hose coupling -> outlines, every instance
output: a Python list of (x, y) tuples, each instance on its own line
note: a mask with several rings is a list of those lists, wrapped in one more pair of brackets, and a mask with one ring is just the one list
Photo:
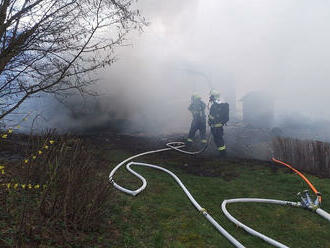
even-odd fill
[(319, 207), (319, 206), (314, 204), (313, 202), (309, 207), (309, 209), (315, 212)]
[(203, 214), (207, 214), (207, 210), (205, 208), (201, 208), (199, 211), (203, 213)]

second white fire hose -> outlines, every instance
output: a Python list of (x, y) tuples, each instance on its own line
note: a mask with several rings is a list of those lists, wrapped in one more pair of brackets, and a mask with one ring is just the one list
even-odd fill
[[(109, 174), (109, 180), (115, 188), (125, 193), (135, 196), (144, 190), (147, 186), (147, 182), (145, 178), (131, 168), (132, 165), (137, 165), (157, 169), (167, 173), (172, 176), (182, 189), (196, 209), (203, 214), (203, 215), (224, 237), (236, 247), (243, 248), (244, 246), (224, 229), (205, 209), (201, 207), (178, 177), (175, 174), (168, 170), (159, 166), (145, 163), (131, 162), (135, 158), (150, 154), (173, 150), (190, 154), (196, 154), (201, 152), (203, 150), (196, 152), (187, 152), (181, 149), (184, 147), (184, 143), (180, 142), (167, 143), (168, 148), (145, 152), (131, 157), (118, 164)], [(269, 199), (249, 198), (239, 198), (235, 199), (224, 200), (221, 206), (226, 217), (231, 221), (252, 235), (255, 236), (276, 247), (286, 248), (289, 247), (256, 231), (240, 222), (231, 215), (229, 213), (226, 208), (226, 204), (241, 202), (250, 202), (267, 203), (297, 207), (308, 208), (314, 211), (322, 217), (330, 221), (330, 214), (318, 207), (312, 204), (307, 206), (298, 202), (293, 202)], [(116, 171), (125, 164), (128, 171), (137, 177), (142, 181), (142, 186), (135, 190), (130, 190), (119, 185), (113, 179)], [(308, 193), (305, 198), (309, 198)], [(307, 199), (302, 198), (303, 201)]]

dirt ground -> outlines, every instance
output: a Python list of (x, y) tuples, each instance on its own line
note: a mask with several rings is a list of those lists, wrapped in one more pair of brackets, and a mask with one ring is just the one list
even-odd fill
[[(184, 141), (185, 136), (182, 134), (176, 134), (159, 137), (149, 136), (142, 134), (138, 134), (134, 135), (130, 134), (121, 134), (113, 132), (105, 132), (99, 133), (93, 133), (82, 135), (76, 135), (73, 137), (82, 139), (86, 145), (91, 146), (95, 149), (106, 152), (108, 150), (124, 150), (133, 154), (136, 154), (152, 150), (164, 148), (168, 142), (179, 141)], [(183, 164), (183, 169), (187, 172), (195, 175), (204, 176), (222, 176), (228, 180), (239, 175), (226, 174), (222, 171), (210, 166), (211, 167), (206, 166), (207, 163), (212, 161), (219, 160), (215, 145), (211, 139), (207, 150), (201, 154), (190, 156), (185, 155), (174, 152), (163, 154), (159, 154), (158, 157), (164, 156), (170, 161), (176, 161), (180, 164)], [(10, 136), (5, 140), (1, 140), (0, 145), (0, 161), (6, 161), (15, 163), (23, 160), (25, 155), (30, 151), (29, 145), (31, 137), (23, 134), (15, 134)], [(248, 166), (254, 164), (265, 164), (265, 166), (271, 166), (275, 172), (279, 168), (268, 161), (257, 160), (249, 158), (244, 158), (244, 154), (240, 154), (243, 156), (237, 156), (231, 144), (228, 145), (229, 151), (227, 158), (220, 163), (224, 164), (241, 165), (243, 164)], [(203, 147), (197, 140), (196, 145), (190, 148), (191, 151), (199, 150)]]
[[(181, 168), (188, 173), (200, 176), (209, 176), (207, 177), (221, 176), (226, 180), (230, 180), (235, 177), (239, 176), (239, 174), (234, 174), (231, 172), (226, 172), (213, 166), (207, 166), (211, 164), (215, 161), (221, 160), (222, 168), (226, 165), (235, 166), (235, 165), (248, 166), (263, 165), (271, 168), (274, 173), (279, 169), (279, 165), (275, 165), (269, 160), (260, 160), (242, 156), (236, 156), (234, 152), (231, 151), (235, 150), (229, 146), (229, 152), (227, 158), (223, 159), (218, 157), (218, 153), (212, 140), (211, 140), (205, 152), (197, 155), (187, 155), (176, 152), (163, 153), (157, 154), (157, 158), (173, 161), (183, 165)], [(114, 148), (131, 152), (132, 154), (136, 154), (152, 150), (165, 148), (167, 143), (175, 141), (184, 141), (186, 137), (182, 134), (176, 134), (160, 137), (154, 137), (141, 134), (136, 136), (129, 134), (105, 133), (101, 135), (92, 134), (83, 136), (83, 138), (86, 142), (102, 149), (110, 149)], [(192, 151), (197, 151), (203, 148), (201, 143), (195, 142), (197, 143), (188, 150)]]

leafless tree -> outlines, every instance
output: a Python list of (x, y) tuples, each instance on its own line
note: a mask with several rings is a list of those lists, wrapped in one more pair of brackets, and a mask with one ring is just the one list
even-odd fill
[(114, 50), (117, 46), (122, 45), (127, 33), (135, 29), (141, 29), (145, 23), (144, 19), (133, 5), (136, 0), (1, 0), (0, 9), (0, 120), (20, 106), (29, 97), (43, 93), (59, 94), (75, 89), (83, 93), (97, 80), (95, 71), (113, 63), (115, 59)]

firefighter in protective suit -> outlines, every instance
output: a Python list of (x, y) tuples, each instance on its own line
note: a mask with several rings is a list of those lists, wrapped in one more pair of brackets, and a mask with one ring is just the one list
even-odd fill
[(217, 91), (212, 91), (210, 97), (211, 107), (210, 107), (208, 123), (210, 127), (213, 138), (218, 150), (221, 157), (225, 157), (226, 155), (226, 146), (225, 146), (223, 137), (224, 131), (223, 127), (229, 120), (229, 104), (220, 102), (220, 95)]
[(188, 109), (192, 114), (193, 119), (192, 120), (190, 131), (187, 140), (187, 146), (191, 146), (197, 130), (199, 130), (199, 133), (201, 138), (201, 142), (205, 144), (206, 142), (207, 144), (206, 135), (206, 117), (205, 112), (206, 104), (202, 101), (200, 96), (196, 94), (193, 94), (191, 98), (191, 103)]

